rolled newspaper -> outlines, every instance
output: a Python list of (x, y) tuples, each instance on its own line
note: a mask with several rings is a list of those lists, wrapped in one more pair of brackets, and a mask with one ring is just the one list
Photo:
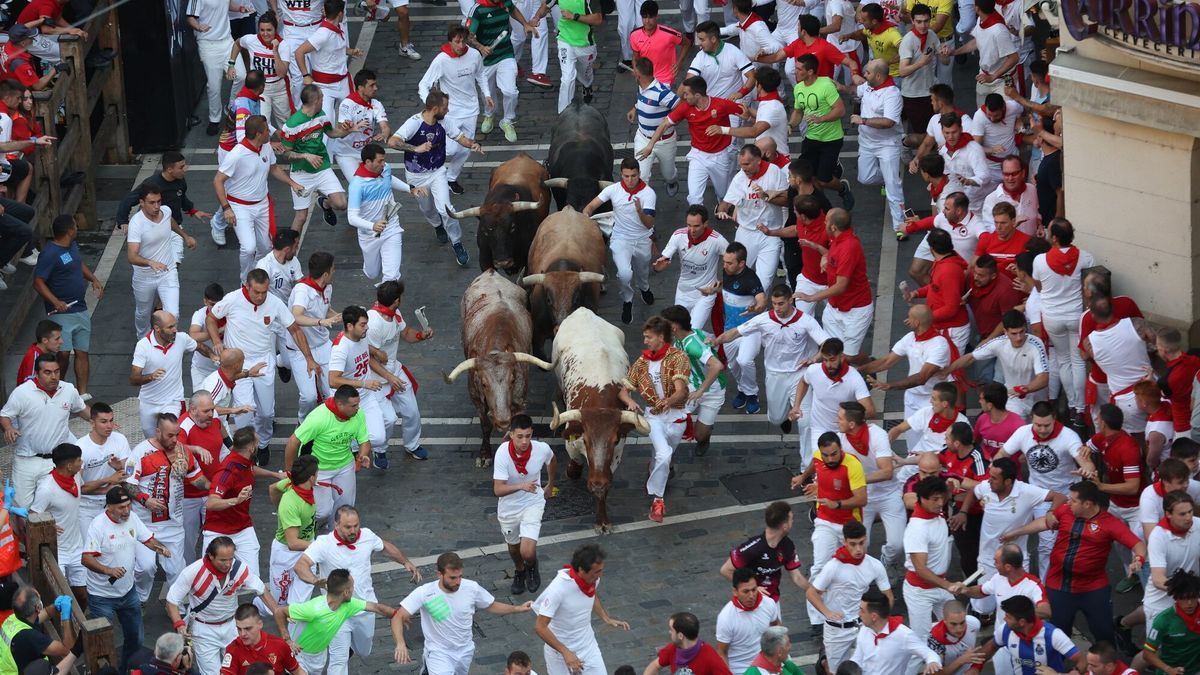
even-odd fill
[(504, 30), (488, 45), (489, 49), (493, 49), (510, 35), (508, 30)]
[(425, 313), (426, 306), (422, 306), (414, 310), (414, 314), (419, 322), (423, 334), (428, 334), (430, 330), (430, 325)]

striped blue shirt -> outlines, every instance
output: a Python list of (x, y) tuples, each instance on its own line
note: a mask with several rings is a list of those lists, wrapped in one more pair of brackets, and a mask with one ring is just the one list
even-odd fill
[[(653, 81), (649, 86), (639, 91), (636, 106), (639, 127), (642, 134), (648, 138), (652, 137), (655, 131), (668, 114), (680, 101), (669, 85), (658, 81)], [(662, 140), (672, 137), (675, 133), (673, 129), (663, 134)]]

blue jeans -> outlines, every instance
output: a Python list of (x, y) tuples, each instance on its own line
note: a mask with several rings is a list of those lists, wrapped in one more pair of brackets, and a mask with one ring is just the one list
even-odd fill
[(104, 617), (111, 621), (116, 617), (121, 626), (123, 636), (120, 671), (124, 673), (129, 659), (141, 646), (144, 636), (142, 617), (142, 607), (136, 588), (132, 588), (125, 595), (117, 598), (103, 597), (93, 594), (89, 595), (89, 612), (92, 618)]
[(1048, 598), (1052, 608), (1051, 623), (1068, 634), (1072, 634), (1076, 614), (1082, 611), (1093, 637), (1093, 642), (1106, 641), (1111, 643), (1113, 639), (1113, 614), (1110, 585), (1103, 588), (1087, 592), (1068, 592), (1052, 589), (1047, 589)]

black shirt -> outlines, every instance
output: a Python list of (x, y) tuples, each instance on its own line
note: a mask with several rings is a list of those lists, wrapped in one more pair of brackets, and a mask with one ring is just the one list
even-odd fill
[(1062, 160), (1063, 154), (1061, 150), (1044, 155), (1036, 174), (1036, 187), (1039, 204), (1039, 211), (1043, 226), (1048, 227), (1051, 220), (1056, 217), (1058, 200), (1057, 191), (1063, 188), (1063, 165)]
[(11, 652), (18, 672), (22, 672), (28, 665), (44, 657), (46, 651), (54, 641), (36, 626), (29, 629), (20, 631), (13, 639), (11, 645)]
[(116, 220), (119, 225), (124, 225), (128, 223), (131, 211), (139, 205), (138, 193), (142, 185), (152, 185), (160, 189), (163, 205), (169, 207), (173, 220), (178, 224), (182, 224), (184, 215), (195, 207), (187, 195), (187, 187), (186, 178), (168, 182), (159, 171), (149, 177), (140, 185), (122, 199), (117, 209)]
[(794, 544), (789, 537), (784, 536), (774, 548), (768, 544), (765, 532), (748, 540), (731, 551), (730, 559), (735, 568), (751, 568), (754, 572), (759, 585), (764, 587), (773, 599), (778, 600), (780, 596), (780, 585), (783, 569), (794, 570), (801, 566)]

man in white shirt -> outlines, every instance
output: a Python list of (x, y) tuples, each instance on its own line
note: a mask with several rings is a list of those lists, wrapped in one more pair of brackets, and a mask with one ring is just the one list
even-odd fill
[(901, 91), (889, 74), (889, 64), (882, 60), (876, 59), (867, 63), (862, 70), (866, 81), (857, 88), (857, 96), (861, 98), (860, 114), (850, 116), (851, 124), (859, 127), (859, 144), (858, 171), (859, 181), (865, 185), (884, 185), (893, 226), (897, 233), (897, 238), (902, 238), (904, 224), (903, 207), (904, 198), (899, 166), (903, 135), (901, 116), (903, 106)]
[[(421, 626), (424, 639), (423, 672), (429, 675), (468, 675), (475, 647), (473, 637), (473, 616), (479, 608), (499, 616), (531, 611), (532, 601), (517, 606), (499, 602), (476, 582), (463, 578), (463, 563), (457, 553), (443, 553), (437, 560), (438, 580), (418, 587), (402, 600), (398, 609), (399, 618), (406, 623), (417, 613), (421, 613)], [(402, 664), (410, 663), (407, 646), (402, 635), (397, 644), (398, 661)]]
[(967, 368), (978, 360), (995, 359), (999, 364), (1003, 380), (1008, 386), (1009, 397), (1005, 408), (1028, 420), (1032, 407), (1036, 402), (1047, 399), (1046, 392), (1049, 383), (1047, 349), (1039, 337), (1027, 334), (1025, 315), (1021, 311), (1013, 309), (1005, 313), (1001, 319), (1005, 335), (998, 336), (977, 345), (973, 351), (960, 357), (946, 369), (947, 373)]
[(185, 12), (187, 24), (192, 28), (205, 74), (208, 106), (208, 125), (206, 132), (208, 136), (217, 136), (222, 113), (222, 91), (225, 86), (225, 76), (233, 43), (230, 27), (229, 16), (232, 12), (254, 11), (241, 3), (224, 0), (191, 0), (187, 3)]
[(1179, 490), (1185, 491), (1196, 500), (1200, 497), (1200, 481), (1193, 479), (1191, 469), (1185, 461), (1172, 456), (1163, 461), (1157, 470), (1158, 480), (1143, 489), (1139, 499), (1138, 516), (1143, 539), (1148, 540), (1150, 534), (1164, 516), (1163, 500), (1166, 494)]
[[(418, 97), (424, 101), (434, 87), (449, 96), (450, 105), (446, 118), (447, 128), (455, 127), (470, 140), (474, 138), (479, 112), (479, 92), (483, 95), (488, 110), (493, 110), (494, 104), (488, 79), (484, 74), (482, 56), (477, 50), (469, 48), (467, 41), (471, 31), (464, 26), (456, 24), (449, 29), (446, 44), (431, 61), (429, 66), (418, 85)], [(447, 144), (446, 177), (450, 191), (457, 196), (466, 191), (457, 181), (470, 152), (467, 148), (459, 144)]]
[[(389, 281), (380, 285), (376, 292), (376, 302), (368, 312), (367, 340), (387, 372), (394, 376), (399, 385), (394, 384), (384, 396), (381, 406), (391, 406), (393, 413), (384, 418), (402, 423), (401, 442), (408, 453), (415, 459), (422, 460), (428, 458), (428, 452), (421, 443), (422, 437), (421, 415), (416, 395), (418, 383), (399, 357), (399, 343), (412, 344), (430, 339), (433, 335), (433, 329), (425, 331), (414, 328), (408, 325), (399, 311), (404, 291), (404, 283), (399, 281)], [(386, 437), (391, 438), (392, 428), (389, 424), (386, 430)]]
[[(970, 261), (974, 259), (979, 237), (986, 232), (982, 220), (971, 211), (969, 198), (961, 191), (956, 191), (944, 195), (941, 209), (931, 216), (923, 219), (907, 218), (904, 231), (908, 232), (926, 228), (932, 230), (943, 230), (949, 234), (955, 253), (965, 261)], [(909, 271), (911, 277), (919, 281), (928, 281), (933, 264), (938, 258), (930, 247), (927, 235), (919, 244)], [(969, 333), (968, 327), (963, 326), (963, 333)]]
[(285, 349), (288, 364), (293, 372), (299, 374), (295, 379), (299, 396), (297, 416), (302, 419), (322, 400), (330, 394), (326, 378), (332, 344), (328, 329), (340, 324), (340, 313), (331, 310), (332, 282), (335, 268), (333, 255), (324, 251), (316, 251), (310, 255), (307, 261), (308, 275), (302, 278), (293, 287), (285, 303), (300, 329), (305, 336), (311, 356), (318, 366), (317, 372), (305, 377), (305, 357), (289, 336), (286, 340)]
[[(627, 120), (638, 125), (637, 133), (634, 138), (634, 151), (635, 155), (646, 145), (664, 118), (679, 103), (679, 98), (671, 88), (670, 83), (659, 82), (655, 77), (654, 63), (644, 56), (633, 60), (633, 71), (638, 87), (636, 102), (627, 114)], [(656, 160), (666, 183), (667, 196), (676, 196), (678, 189), (678, 169), (676, 163), (677, 132), (673, 130), (662, 135), (650, 156), (639, 160), (639, 169), (648, 180), (652, 175), (652, 170)]]
[(299, 231), (289, 229), (284, 229), (277, 232), (272, 241), (272, 250), (256, 262), (255, 267), (267, 272), (270, 278), (270, 293), (286, 303), (293, 288), (303, 275), (300, 264), (296, 257), (299, 247)]
[(162, 196), (159, 188), (147, 182), (139, 189), (139, 210), (130, 218), (127, 230), (127, 260), (132, 268), (132, 284), (135, 303), (134, 328), (138, 338), (150, 329), (149, 319), (156, 294), (163, 309), (176, 316), (179, 310), (179, 283), (176, 253), (173, 242), (173, 234), (182, 237), (188, 249), (196, 249), (196, 243), (172, 217), (170, 209), (162, 205)]
[(994, 93), (999, 94), (1003, 93), (1006, 81), (1010, 81), (1020, 58), (1015, 37), (999, 11), (996, 0), (976, 0), (975, 5), (978, 21), (971, 31), (971, 39), (951, 52), (947, 46), (946, 51), (958, 56), (979, 50), (979, 73), (976, 77), (975, 95), (977, 105), (982, 105), (987, 95)]
[(632, 158), (625, 158), (620, 165), (621, 181), (602, 189), (600, 194), (584, 207), (583, 214), (589, 217), (605, 203), (612, 203), (613, 224), (609, 243), (617, 273), (618, 288), (622, 302), (622, 322), (627, 325), (632, 322), (632, 303), (635, 287), (646, 305), (654, 304), (654, 296), (649, 287), (649, 271), (652, 249), (650, 238), (653, 232), (656, 207), (656, 193), (641, 178), (638, 161)]
[(981, 212), (985, 198), (994, 188), (996, 183), (992, 181), (991, 170), (983, 148), (963, 127), (963, 116), (956, 111), (944, 113), (937, 118), (944, 141), (937, 149), (945, 161), (944, 172), (948, 180), (942, 192), (948, 195), (954, 192), (962, 192), (967, 196), (970, 203), (970, 210), (977, 215)]
[[(1019, 595), (1029, 598), (1035, 605), (1037, 615), (1044, 619), (1050, 619), (1051, 609), (1044, 587), (1039, 579), (1026, 571), (1026, 555), (1022, 548), (1024, 538), (1020, 538), (1019, 542), (1012, 542), (998, 546), (992, 556), (992, 563), (995, 573), (990, 577), (985, 577), (981, 584), (970, 586), (963, 593), (971, 598), (972, 608), (981, 614), (991, 614), (1008, 598)], [(998, 657), (991, 659), (997, 675), (1013, 675), (1011, 664), (1006, 658)], [(1005, 625), (1003, 621), (996, 621), (994, 631), (995, 635), (1000, 636)]]
[(721, 27), (713, 21), (706, 21), (696, 27), (697, 42), (700, 49), (689, 66), (685, 78), (696, 76), (702, 77), (707, 84), (707, 96), (737, 101), (745, 97), (755, 86), (755, 74), (752, 62), (739, 50), (721, 40)]
[(917, 502), (904, 536), (906, 574), (903, 589), (905, 602), (914, 632), (919, 635), (927, 635), (933, 623), (932, 615), (941, 620), (944, 603), (963, 590), (962, 583), (948, 581), (945, 577), (950, 564), (952, 546), (947, 523), (942, 513), (949, 498), (949, 490), (945, 479), (934, 475), (918, 481), (915, 487)]
[(721, 279), (722, 257), (729, 245), (727, 240), (708, 225), (709, 213), (703, 205), (689, 205), (685, 219), (686, 227), (676, 230), (671, 236), (653, 266), (657, 273), (665, 270), (676, 253), (680, 257), (680, 271), (675, 294), (675, 303), (688, 309), (691, 319), (691, 328), (703, 330), (710, 320), (717, 296), (716, 292), (706, 295), (701, 290), (715, 285)]
[[(533, 423), (531, 417), (524, 413), (512, 416), (507, 439), (494, 453), (493, 478), (493, 492), (498, 497), (497, 518), (515, 568), (511, 590), (512, 595), (538, 591), (541, 584), (536, 551), (547, 493), (553, 493), (557, 467), (553, 451), (547, 443), (533, 440)], [(542, 488), (541, 475), (544, 468), (547, 472), (547, 485)]]
[[(817, 356), (819, 362), (804, 369), (797, 383), (793, 403), (787, 418), (793, 421), (806, 419), (807, 435), (801, 433), (800, 448), (804, 465), (811, 461), (812, 449), (816, 447), (816, 438), (826, 431), (839, 431), (839, 416), (845, 402), (856, 402), (861, 405), (867, 416), (873, 416), (876, 410), (862, 375), (851, 367), (844, 353), (843, 343), (839, 338), (831, 337), (821, 343)], [(803, 403), (807, 397), (809, 410), (805, 416)], [(864, 466), (864, 470), (870, 473), (870, 469)], [(810, 389), (813, 396), (808, 397)]]
[(223, 287), (216, 283), (211, 283), (204, 288), (203, 305), (193, 312), (187, 333), (197, 342), (197, 350), (193, 353), (190, 370), (193, 390), (197, 389), (202, 382), (217, 369), (217, 359), (212, 352), (205, 321), (208, 312), (225, 294)]
[(57, 527), (57, 563), (72, 592), (85, 608), (87, 603), (86, 571), (80, 560), (83, 548), (80, 526), (80, 491), (83, 482), (80, 472), (82, 468), (82, 450), (76, 445), (66, 442), (55, 447), (52, 452), (53, 469), (38, 482), (33, 501), (29, 509), (31, 513), (40, 513), (52, 516)]
[[(373, 585), (371, 560), (373, 552), (383, 552), (384, 556), (401, 566), (410, 574), (413, 582), (421, 582), (421, 574), (404, 553), (393, 544), (381, 538), (369, 528), (362, 527), (358, 509), (349, 505), (341, 505), (334, 513), (333, 532), (316, 537), (295, 563), (294, 570), (299, 580), (320, 588), (332, 570), (347, 569), (356, 582), (355, 597), (375, 603), (378, 599)], [(349, 618), (330, 645), (330, 654), (333, 663), (347, 663), (351, 652), (365, 658), (371, 654), (375, 627), (375, 615), (367, 613), (361, 613)]]
[(861, 668), (861, 672), (873, 675), (904, 675), (914, 672), (909, 661), (916, 660), (923, 662), (922, 675), (933, 675), (941, 670), (941, 660), (926, 644), (927, 633), (919, 633), (903, 624), (903, 616), (892, 616), (891, 602), (883, 593), (878, 591), (870, 591), (863, 595), (859, 604), (858, 615), (861, 625), (858, 630), (851, 660)]
[(1180, 569), (1196, 574), (1200, 568), (1200, 518), (1195, 518), (1195, 503), (1191, 496), (1181, 490), (1166, 494), (1163, 499), (1164, 517), (1151, 532), (1147, 545), (1147, 561), (1150, 568), (1150, 582), (1145, 587), (1143, 603), (1146, 627), (1152, 626), (1156, 616), (1171, 607), (1173, 603), (1166, 590), (1167, 580)]
[(72, 415), (90, 419), (90, 411), (74, 386), (67, 382), (60, 381), (60, 369), (56, 354), (41, 354), (34, 362), (34, 378), (21, 383), (10, 395), (0, 412), (0, 428), (4, 429), (4, 443), (15, 446), (11, 480), (15, 491), (13, 505), (26, 507), (32, 503), (37, 482), (52, 468), (51, 451), (60, 443), (72, 440), (67, 422)]
[(398, 205), (393, 191), (407, 192), (419, 198), (428, 197), (428, 189), (421, 187), (412, 187), (394, 175), (387, 163), (386, 152), (381, 145), (370, 143), (360, 151), (361, 164), (357, 164), (348, 182), (348, 199), (347, 220), (356, 230), (363, 261), (362, 268), (364, 275), (374, 282), (398, 280), (402, 277), (403, 236), (404, 230), (401, 224)]
[(149, 438), (154, 435), (157, 414), (163, 412), (179, 415), (184, 411), (183, 363), (186, 353), (196, 351), (196, 342), (186, 333), (178, 333), (177, 318), (172, 314), (160, 309), (152, 315), (152, 330), (135, 345), (129, 379), (130, 384), (138, 387), (139, 417), (144, 437)]
[(880, 560), (893, 569), (899, 565), (903, 552), (903, 541), (908, 515), (901, 498), (902, 483), (895, 475), (896, 459), (887, 433), (881, 426), (866, 423), (867, 409), (860, 401), (848, 401), (840, 404), (837, 415), (837, 431), (844, 451), (859, 460), (864, 472), (867, 485), (868, 504), (863, 508), (862, 522), (867, 529), (868, 545), (870, 541), (871, 528), (877, 519), (883, 522), (886, 540), (881, 549)]
[(81, 531), (85, 536), (92, 520), (103, 512), (105, 495), (113, 487), (122, 485), (127, 478), (126, 467), (131, 451), (127, 438), (120, 432), (116, 431), (113, 410), (107, 403), (96, 401), (91, 406), (90, 432), (78, 438), (73, 442), (82, 449), (81, 491), (79, 515)]
[(1075, 232), (1071, 223), (1065, 219), (1055, 219), (1049, 225), (1050, 251), (1036, 256), (1033, 263), (1032, 280), (1040, 295), (1043, 325), (1059, 363), (1061, 383), (1066, 392), (1070, 409), (1073, 415), (1082, 421), (1086, 368), (1082, 354), (1078, 347), (1080, 340), (1080, 319), (1083, 313), (1082, 288), (1082, 271), (1096, 265), (1095, 260), (1091, 254), (1073, 245)]
[(979, 618), (968, 614), (965, 606), (957, 600), (950, 600), (943, 607), (943, 619), (932, 627), (927, 644), (942, 660), (945, 665), (944, 671), (952, 675), (968, 675), (973, 672), (974, 659), (979, 650), (976, 646), (981, 624)]
[(996, 204), (1003, 202), (1011, 204), (1016, 212), (1015, 222), (1016, 229), (1030, 236), (1037, 236), (1042, 229), (1037, 191), (1033, 184), (1027, 182), (1027, 173), (1025, 165), (1018, 155), (1012, 154), (1002, 158), (1000, 166), (1000, 185), (985, 198), (979, 214), (989, 231), (995, 231), (994, 216), (993, 210)]
[(372, 70), (364, 68), (355, 73), (353, 80), (354, 91), (339, 103), (337, 117), (338, 122), (354, 124), (361, 121), (364, 125), (361, 129), (350, 135), (329, 141), (330, 153), (340, 168), (345, 182), (349, 183), (360, 165), (362, 148), (371, 143), (384, 143), (391, 133), (386, 111), (381, 101), (375, 97), (378, 91), (377, 75)]
[(1123, 430), (1132, 435), (1144, 447), (1147, 413), (1137, 403), (1134, 387), (1139, 382), (1153, 375), (1148, 350), (1153, 343), (1154, 334), (1140, 317), (1124, 318), (1115, 321), (1111, 298), (1097, 295), (1092, 297), (1089, 308), (1096, 322), (1096, 329), (1081, 340), (1080, 349), (1087, 356), (1107, 375), (1111, 402), (1119, 407), (1123, 415)]
[(975, 139), (984, 148), (991, 172), (991, 181), (994, 185), (1002, 180), (1002, 164), (1005, 157), (1017, 155), (1016, 128), (1017, 119), (1025, 112), (1023, 106), (999, 93), (991, 93), (986, 96), (979, 110), (975, 112), (972, 122)]
[(535, 632), (545, 644), (543, 650), (548, 675), (608, 675), (591, 623), (593, 613), (610, 627), (630, 630), (629, 623), (610, 617), (596, 595), (598, 582), (605, 569), (605, 553), (597, 544), (585, 544), (576, 549), (568, 567), (559, 571), (543, 593), (534, 603), (536, 616)]
[(343, 331), (334, 339), (329, 364), (328, 385), (332, 391), (344, 385), (355, 386), (360, 398), (359, 409), (364, 416), (370, 442), (374, 453), (373, 464), (378, 469), (388, 469), (387, 447), (391, 429), (395, 421), (395, 410), (389, 405), (384, 405), (381, 399), (385, 385), (397, 388), (404, 385), (376, 359), (371, 354), (368, 338), (368, 312), (356, 305), (349, 305), (342, 312)]
[(761, 151), (756, 145), (746, 145), (738, 152), (737, 159), (740, 171), (736, 172), (715, 211), (718, 220), (736, 220), (735, 240), (747, 247), (747, 264), (755, 270), (764, 289), (772, 286), (778, 266), (782, 244), (779, 238), (766, 236), (761, 229), (774, 230), (782, 228), (785, 220), (785, 208), (769, 203), (772, 196), (788, 187), (787, 176), (780, 168), (763, 160)]
[(758, 654), (762, 634), (768, 627), (782, 625), (779, 604), (768, 595), (760, 591), (755, 570), (749, 566), (733, 570), (732, 576), (733, 597), (719, 612), (716, 622), (716, 650), (729, 665), (730, 672), (744, 673)]
[(362, 50), (349, 47), (345, 14), (345, 4), (343, 0), (324, 0), (324, 18), (297, 48), (292, 56), (302, 74), (302, 84), (317, 84), (322, 90), (322, 109), (329, 120), (334, 123), (340, 101), (349, 95), (351, 80), (348, 71), (348, 57), (363, 57)]
[(834, 555), (811, 580), (806, 596), (810, 605), (824, 616), (823, 638), (826, 660), (825, 672), (836, 672), (842, 662), (849, 659), (853, 652), (860, 624), (856, 612), (860, 601), (873, 584), (885, 595), (889, 603), (895, 603), (885, 567), (881, 561), (867, 554), (867, 531), (862, 522), (852, 520), (842, 526), (843, 544)]
[(772, 54), (782, 49), (786, 43), (781, 44), (765, 21), (754, 10), (754, 0), (730, 0), (735, 21), (721, 28), (719, 32), (722, 37), (737, 37), (739, 48), (748, 60), (753, 60), (761, 53)]

